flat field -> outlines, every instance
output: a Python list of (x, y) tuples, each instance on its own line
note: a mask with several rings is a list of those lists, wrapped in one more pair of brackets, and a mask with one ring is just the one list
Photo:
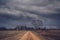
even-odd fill
[(44, 40), (60, 40), (60, 30), (39, 30), (41, 31), (37, 30), (39, 31), (35, 31), (36, 34)]
[(0, 40), (19, 40), (26, 32), (27, 31), (0, 31)]
[(21, 30), (19, 31), (0, 31), (0, 40), (60, 40), (60, 30), (38, 30), (28, 31), (22, 30), (24, 31)]

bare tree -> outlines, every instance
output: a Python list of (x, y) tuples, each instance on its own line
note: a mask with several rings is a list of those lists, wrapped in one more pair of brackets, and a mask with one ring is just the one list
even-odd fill
[(37, 29), (42, 26), (43, 26), (43, 24), (42, 20), (32, 20), (32, 23), (35, 27)]

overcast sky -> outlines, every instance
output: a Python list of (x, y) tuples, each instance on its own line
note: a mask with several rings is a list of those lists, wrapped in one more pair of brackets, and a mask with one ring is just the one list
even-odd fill
[(21, 24), (29, 26), (32, 26), (31, 21), (32, 20), (38, 20), (45, 21), (43, 23), (45, 28), (45, 26), (48, 28), (60, 28), (60, 0), (0, 0), (0, 27), (4, 26), (10, 28), (11, 27), (15, 27), (17, 25), (21, 25)]

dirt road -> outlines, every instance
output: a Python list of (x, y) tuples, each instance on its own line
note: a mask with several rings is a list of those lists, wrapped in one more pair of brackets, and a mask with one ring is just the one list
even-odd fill
[(19, 40), (43, 40), (40, 38), (30, 31), (29, 31)]

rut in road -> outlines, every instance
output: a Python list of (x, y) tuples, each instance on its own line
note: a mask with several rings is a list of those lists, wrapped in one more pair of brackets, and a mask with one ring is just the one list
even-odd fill
[(40, 38), (30, 31), (29, 31), (20, 39), (18, 40), (41, 40), (41, 38)]

